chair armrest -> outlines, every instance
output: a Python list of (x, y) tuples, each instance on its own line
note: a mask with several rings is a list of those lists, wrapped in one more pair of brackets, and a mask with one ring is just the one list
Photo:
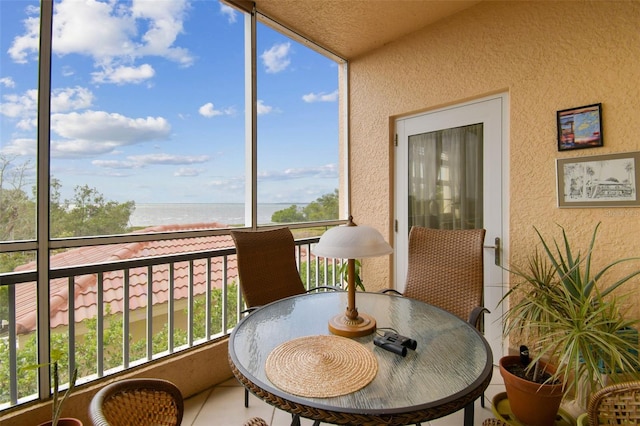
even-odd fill
[(487, 308), (480, 306), (474, 308), (470, 314), (468, 322), (474, 326), (476, 328), (478, 328), (480, 319), (482, 314), (486, 313), (490, 313), (490, 312)]
[(402, 296), (403, 294), (396, 290), (391, 288), (387, 288), (389, 289), (384, 289), (379, 291), (379, 293), (385, 293), (383, 294), (390, 293), (394, 293), (394, 294)]
[(327, 290), (340, 291), (345, 291), (341, 288), (336, 286), (317, 286), (305, 291), (307, 293), (323, 289)]
[(241, 311), (240, 312), (241, 315), (245, 314), (250, 313), (260, 308), (262, 306), (254, 306), (252, 307), (251, 307)]

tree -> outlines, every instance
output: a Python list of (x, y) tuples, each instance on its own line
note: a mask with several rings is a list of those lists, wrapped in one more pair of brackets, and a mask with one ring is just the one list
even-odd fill
[(333, 193), (326, 194), (322, 196), (315, 201), (311, 203), (304, 208), (304, 213), (306, 217), (307, 221), (314, 221), (335, 219), (339, 219), (339, 194), (336, 188)]
[[(73, 199), (62, 201), (60, 193), (62, 185), (58, 179), (50, 177), (50, 235), (55, 238), (119, 234), (127, 232), (130, 217), (136, 205), (132, 200), (122, 203), (107, 200), (96, 188), (91, 188), (87, 185), (75, 187)], [(30, 183), (28, 177), (35, 170), (30, 160), (18, 164), (15, 158), (0, 153), (0, 241), (30, 240), (35, 238), (36, 226), (36, 187), (34, 186), (31, 195), (25, 189)], [(7, 268), (15, 263), (3, 257), (0, 261), (0, 271), (13, 270)]]
[(339, 218), (339, 194), (336, 188), (333, 193), (325, 194), (301, 209), (297, 205), (292, 205), (285, 209), (277, 211), (272, 215), (272, 222), (281, 223), (286, 223), (312, 221), (330, 220)]
[(29, 170), (33, 169), (30, 161), (15, 165), (15, 158), (0, 154), (0, 241), (31, 239), (35, 237), (35, 220), (36, 216), (35, 201), (30, 199), (24, 188), (27, 184), (26, 179)]
[(292, 205), (285, 209), (274, 212), (272, 216), (272, 222), (285, 223), (302, 222), (306, 220), (305, 216), (301, 210), (297, 205)]
[[(57, 202), (57, 194), (53, 193), (51, 205), (51, 211), (57, 213), (52, 216), (51, 231), (53, 237), (104, 235), (109, 235), (127, 232), (129, 219), (135, 207), (135, 202), (129, 201), (122, 203), (107, 200), (97, 189), (85, 185), (75, 187), (74, 197), (70, 200), (66, 200), (61, 207)], [(52, 186), (52, 189), (58, 189)]]

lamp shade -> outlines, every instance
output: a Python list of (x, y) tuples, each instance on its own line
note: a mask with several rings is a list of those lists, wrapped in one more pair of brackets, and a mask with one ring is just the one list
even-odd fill
[(365, 225), (357, 226), (348, 224), (335, 227), (330, 229), (324, 233), (312, 251), (314, 255), (327, 258), (354, 259), (368, 257), (382, 256), (393, 252), (392, 247), (385, 241), (383, 237), (375, 228)]

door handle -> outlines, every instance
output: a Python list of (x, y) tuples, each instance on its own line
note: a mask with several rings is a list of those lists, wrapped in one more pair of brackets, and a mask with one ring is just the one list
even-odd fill
[(501, 266), (500, 255), (500, 238), (496, 237), (494, 241), (494, 245), (485, 245), (482, 247), (486, 248), (490, 248), (494, 249), (494, 261), (496, 266)]

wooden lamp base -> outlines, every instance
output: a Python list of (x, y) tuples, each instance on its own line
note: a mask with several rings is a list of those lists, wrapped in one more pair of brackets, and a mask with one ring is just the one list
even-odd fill
[(376, 330), (376, 322), (374, 318), (366, 314), (361, 314), (354, 320), (348, 318), (346, 314), (339, 314), (330, 319), (328, 325), (330, 331), (334, 334), (344, 337), (352, 338), (353, 337), (360, 337), (368, 335), (372, 333)]

